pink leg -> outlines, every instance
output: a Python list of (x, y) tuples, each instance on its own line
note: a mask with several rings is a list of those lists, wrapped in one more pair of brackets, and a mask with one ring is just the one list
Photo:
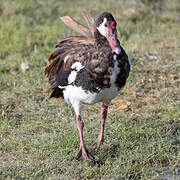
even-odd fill
[(76, 160), (79, 160), (82, 156), (82, 158), (87, 159), (92, 161), (94, 158), (88, 151), (84, 143), (83, 134), (83, 130), (84, 124), (82, 120), (81, 121), (81, 116), (79, 115), (76, 116), (78, 131), (79, 131), (80, 141), (80, 145), (79, 150), (76, 157)]
[(97, 147), (98, 147), (104, 143), (104, 135), (105, 121), (107, 116), (108, 106), (104, 104), (102, 104), (101, 111), (100, 116), (101, 114), (101, 120), (100, 129), (100, 133), (98, 137), (97, 141), (93, 142), (92, 146), (93, 145), (97, 145)]

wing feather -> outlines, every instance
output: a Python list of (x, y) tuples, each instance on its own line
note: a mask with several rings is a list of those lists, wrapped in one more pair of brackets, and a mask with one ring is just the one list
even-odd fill
[(94, 19), (91, 15), (91, 14), (85, 11), (83, 11), (83, 14), (84, 18), (86, 21), (88, 25), (89, 30), (91, 33), (92, 37), (94, 37), (95, 27), (95, 23)]
[(66, 24), (66, 25), (74, 30), (81, 35), (77, 36), (72, 36), (61, 39), (56, 45), (57, 50), (54, 51), (49, 58), (50, 65), (46, 67), (45, 72), (46, 76), (48, 76), (50, 84), (51, 84), (51, 88), (53, 91), (51, 95), (51, 97), (57, 97), (62, 96), (62, 92), (60, 91), (63, 91), (58, 88), (58, 85), (64, 86), (68, 84), (68, 74), (70, 73), (72, 64), (78, 61), (82, 63), (86, 63), (85, 61), (90, 54), (87, 50), (89, 47), (93, 47), (95, 42), (94, 34), (95, 30), (94, 20), (90, 14), (84, 11), (83, 16), (86, 21), (88, 25), (88, 27), (85, 26), (81, 24), (69, 16), (64, 16), (59, 18)]
[(68, 16), (67, 16), (60, 17), (60, 20), (64, 22), (64, 23), (75, 31), (84, 36), (89, 36), (91, 35), (89, 29), (83, 25), (74, 20), (72, 17)]

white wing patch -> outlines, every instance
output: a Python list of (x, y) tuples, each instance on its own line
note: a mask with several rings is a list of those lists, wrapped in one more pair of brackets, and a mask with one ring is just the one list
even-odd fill
[[(82, 66), (80, 62), (75, 62), (71, 67), (72, 70), (68, 77), (68, 84), (69, 84), (73, 83), (76, 79), (77, 73), (83, 68), (85, 67), (83, 66)], [(67, 86), (59, 86), (61, 85), (57, 86), (61, 89), (63, 89)], [(66, 56), (64, 60), (65, 62), (65, 60), (68, 61), (66, 60), (70, 57), (68, 56)]]
[(85, 67), (83, 66), (82, 66), (80, 62), (75, 62), (71, 67), (72, 69), (76, 69), (78, 71), (83, 68)]
[(83, 66), (82, 66), (80, 62), (76, 62), (70, 67), (73, 69), (68, 78), (68, 83), (70, 84), (74, 82), (76, 78), (78, 72), (83, 68), (85, 67)]

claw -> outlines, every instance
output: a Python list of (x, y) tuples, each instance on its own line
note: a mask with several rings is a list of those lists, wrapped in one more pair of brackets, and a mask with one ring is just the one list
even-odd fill
[(96, 146), (98, 148), (101, 146), (105, 147), (109, 147), (111, 146), (107, 144), (103, 141), (105, 140), (97, 140), (99, 139), (95, 140), (96, 141), (92, 142), (91, 146)]
[(82, 159), (80, 158), (86, 159), (90, 161), (93, 161), (94, 160), (94, 156), (90, 154), (86, 147), (87, 146), (80, 146), (79, 150), (75, 159), (78, 160)]

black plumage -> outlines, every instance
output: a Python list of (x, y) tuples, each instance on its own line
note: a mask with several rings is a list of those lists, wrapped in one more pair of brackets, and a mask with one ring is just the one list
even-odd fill
[(93, 104), (97, 102), (103, 102), (101, 113), (101, 129), (98, 140), (93, 143), (101, 146), (104, 142), (104, 127), (108, 106), (111, 101), (125, 85), (130, 71), (130, 62), (128, 57), (117, 38), (116, 22), (112, 14), (106, 12), (101, 14), (95, 22), (89, 13), (84, 12), (84, 17), (88, 24), (88, 28), (82, 25), (69, 16), (61, 17), (61, 20), (70, 27), (80, 34), (80, 36), (71, 36), (60, 40), (56, 46), (57, 50), (54, 51), (49, 58), (50, 64), (45, 70), (45, 74), (48, 76), (52, 91), (51, 96), (56, 98), (63, 97), (67, 102), (71, 103), (75, 111), (80, 139), (80, 147), (76, 159), (85, 158), (92, 160), (93, 156), (88, 151), (84, 143), (83, 136), (83, 127), (84, 125), (81, 119), (81, 104), (85, 103), (89, 104)]

